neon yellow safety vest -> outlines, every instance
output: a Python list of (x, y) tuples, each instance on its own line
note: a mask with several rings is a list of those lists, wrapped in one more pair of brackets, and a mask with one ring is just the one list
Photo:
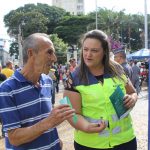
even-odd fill
[(135, 138), (134, 132), (132, 126), (132, 121), (130, 115), (129, 115), (123, 119), (119, 120), (112, 104), (109, 98), (112, 93), (113, 93), (117, 86), (120, 86), (123, 92), (125, 93), (125, 83), (117, 78), (113, 78), (113, 81), (110, 75), (104, 75), (104, 80), (103, 85), (99, 83), (97, 79), (91, 74), (89, 73), (88, 75), (89, 85), (85, 85), (79, 81), (78, 74), (77, 72), (73, 72), (72, 75), (74, 88), (80, 92), (82, 99), (82, 115), (90, 122), (97, 122), (102, 118), (108, 123), (109, 121), (109, 127), (106, 127), (102, 132), (98, 133), (86, 133), (79, 130), (75, 130), (75, 133), (74, 138), (77, 143), (81, 145), (93, 148), (105, 149), (109, 148), (113, 148), (114, 146), (122, 144), (130, 141), (134, 138)]

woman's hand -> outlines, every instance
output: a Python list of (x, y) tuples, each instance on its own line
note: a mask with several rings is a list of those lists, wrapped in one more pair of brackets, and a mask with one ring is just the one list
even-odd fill
[(135, 97), (136, 96), (126, 94), (124, 97), (124, 103), (125, 107), (129, 109), (129, 108), (133, 108), (134, 107), (137, 100)]
[(106, 128), (107, 125), (106, 125), (105, 121), (101, 121), (100, 123), (89, 123), (88, 127), (88, 131), (87, 129), (88, 133), (98, 133), (102, 131)]

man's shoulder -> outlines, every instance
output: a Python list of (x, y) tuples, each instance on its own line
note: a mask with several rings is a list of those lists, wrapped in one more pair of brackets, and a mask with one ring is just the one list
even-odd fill
[(80, 71), (79, 67), (76, 67), (71, 73), (72, 77), (75, 78), (79, 76)]
[(128, 63), (125, 63), (121, 64), (123, 68), (127, 69), (128, 70), (132, 70), (132, 68)]
[(18, 86), (18, 81), (16, 81), (14, 77), (9, 77), (11, 78), (8, 78), (0, 84), (0, 89), (3, 90), (10, 91), (17, 88)]

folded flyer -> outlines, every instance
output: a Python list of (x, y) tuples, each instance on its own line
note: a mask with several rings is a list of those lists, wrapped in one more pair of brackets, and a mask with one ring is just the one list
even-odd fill
[[(69, 108), (72, 108), (72, 105), (68, 97), (67, 96), (65, 97), (59, 101), (61, 105), (62, 104), (67, 104), (71, 107)], [(77, 115), (75, 113), (73, 116), (73, 122), (76, 123), (77, 121)]]
[(117, 86), (117, 88), (116, 89), (110, 97), (110, 99), (114, 108), (119, 119), (125, 118), (129, 113), (131, 110), (132, 109), (127, 109), (124, 105), (123, 100), (124, 102), (124, 94), (120, 87), (121, 86)]

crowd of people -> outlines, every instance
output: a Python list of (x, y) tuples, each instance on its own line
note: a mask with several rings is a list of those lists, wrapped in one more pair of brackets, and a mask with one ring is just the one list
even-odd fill
[[(120, 100), (122, 107), (126, 110), (132, 110), (137, 102), (137, 96), (140, 91), (140, 79), (142, 62), (140, 65), (136, 60), (127, 62), (126, 54), (124, 49), (118, 49), (110, 54), (109, 40), (107, 35), (102, 30), (93, 30), (86, 33), (81, 41), (81, 56), (77, 65), (77, 59), (71, 58), (68, 65), (57, 64), (57, 58), (55, 54), (55, 48), (52, 42), (46, 34), (40, 33), (34, 33), (26, 38), (23, 43), (23, 68), (14, 67), (12, 62), (8, 61), (5, 68), (0, 68), (1, 71), (0, 76), (0, 116), (3, 127), (3, 137), (5, 133), (5, 145), (6, 149), (21, 150), (33, 149), (52, 150), (61, 150), (63, 145), (61, 140), (58, 135), (57, 126), (66, 120), (75, 128), (74, 139), (74, 146), (75, 150), (137, 150), (137, 145), (136, 138), (132, 124), (130, 113), (123, 118), (119, 118), (110, 98), (119, 88), (123, 96)], [(64, 86), (64, 91), (63, 96), (69, 98), (70, 104), (61, 104), (55, 107), (55, 93), (59, 93), (59, 85), (61, 79)], [(76, 114), (76, 122), (72, 119)]]

